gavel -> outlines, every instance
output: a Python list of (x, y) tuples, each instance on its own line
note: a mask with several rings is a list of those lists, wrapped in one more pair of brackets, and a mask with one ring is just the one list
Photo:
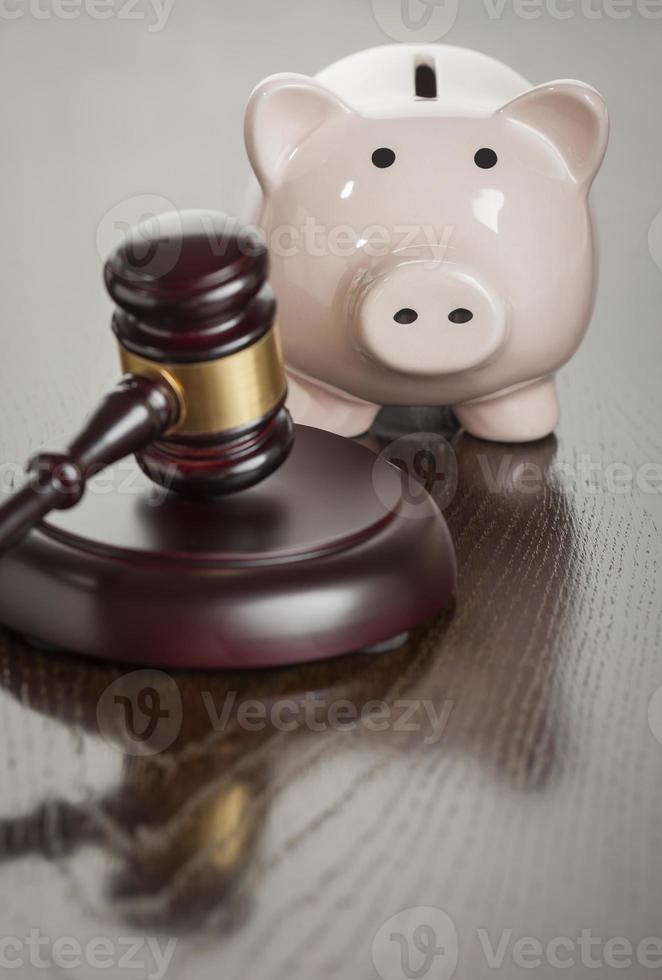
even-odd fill
[(287, 388), (282, 355), (275, 326), (275, 298), (267, 282), (268, 258), (266, 246), (254, 231), (238, 228), (233, 220), (215, 211), (187, 211), (162, 214), (137, 225), (109, 258), (103, 271), (106, 287), (117, 308), (111, 321), (125, 377), (103, 400), (65, 452), (37, 454), (27, 465), (27, 484), (0, 508), (0, 553), (15, 544), (51, 510), (72, 508), (83, 498), (86, 483), (101, 470), (133, 453), (146, 476), (162, 487), (190, 498), (206, 498), (242, 491), (264, 479), (285, 461), (293, 445), (294, 427), (285, 403)]
[[(401, 469), (361, 445), (323, 430), (294, 424), (285, 405), (288, 385), (275, 322), (276, 300), (267, 282), (268, 256), (263, 240), (216, 212), (192, 211), (162, 215), (136, 227), (105, 264), (105, 284), (117, 308), (111, 321), (125, 375), (64, 452), (39, 454), (29, 463), (27, 484), (0, 507), (0, 621), (41, 647), (160, 667), (265, 667), (325, 658), (357, 649), (374, 652), (401, 645), (409, 630), (449, 601), (455, 585), (455, 559), (446, 523), (423, 486), (413, 495), (403, 486)], [(117, 466), (108, 475), (109, 492), (96, 494), (93, 476), (132, 454), (138, 464), (128, 463), (139, 493), (126, 493)], [(149, 491), (155, 484), (167, 490), (152, 507)]]

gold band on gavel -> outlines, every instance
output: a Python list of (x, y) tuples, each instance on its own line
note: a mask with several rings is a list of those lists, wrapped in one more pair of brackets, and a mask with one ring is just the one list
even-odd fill
[(156, 362), (135, 354), (120, 346), (121, 365), (125, 372), (163, 382), (174, 394), (179, 410), (178, 423), (165, 435), (211, 435), (240, 428), (266, 415), (284, 399), (287, 384), (278, 334), (275, 326), (255, 344), (229, 356), (192, 363)]

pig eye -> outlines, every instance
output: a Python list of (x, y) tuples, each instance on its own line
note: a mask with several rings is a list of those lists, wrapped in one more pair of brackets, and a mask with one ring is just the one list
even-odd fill
[(383, 147), (374, 151), (372, 155), (372, 162), (377, 168), (384, 169), (390, 167), (395, 162), (396, 156), (393, 150)]
[(475, 164), (482, 169), (490, 169), (494, 167), (498, 160), (497, 154), (492, 149), (486, 148), (482, 148), (476, 152), (474, 159)]

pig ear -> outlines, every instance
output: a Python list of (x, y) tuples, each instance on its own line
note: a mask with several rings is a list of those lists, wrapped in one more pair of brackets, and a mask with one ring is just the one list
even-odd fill
[(606, 150), (609, 130), (608, 112), (603, 97), (592, 87), (581, 82), (561, 80), (539, 86), (514, 99), (499, 110), (496, 115), (515, 122), (537, 132), (555, 147), (563, 159), (570, 175), (579, 184), (590, 184), (598, 171)]
[(274, 184), (283, 165), (302, 142), (331, 118), (352, 114), (353, 110), (322, 85), (308, 76), (296, 74), (278, 74), (265, 79), (253, 92), (248, 103), (245, 120), (245, 142), (250, 161), (261, 185), (266, 188)]

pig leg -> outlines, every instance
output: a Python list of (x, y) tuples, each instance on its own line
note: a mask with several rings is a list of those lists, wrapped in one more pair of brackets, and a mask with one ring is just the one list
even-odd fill
[(554, 377), (541, 379), (526, 386), (509, 392), (495, 395), (485, 399), (453, 406), (454, 413), (465, 430), (475, 437), (498, 442), (525, 442), (544, 438), (554, 431), (559, 421), (559, 404)]
[(322, 386), (288, 370), (288, 386), (289, 390), (287, 405), (295, 422), (335, 433), (347, 437), (353, 437), (361, 435), (369, 430), (379, 410), (380, 406), (353, 397), (330, 386)]

